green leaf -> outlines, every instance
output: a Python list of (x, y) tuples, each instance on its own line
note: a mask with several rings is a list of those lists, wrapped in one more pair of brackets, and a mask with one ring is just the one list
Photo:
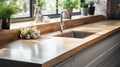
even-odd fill
[(7, 2), (8, 0), (3, 0), (5, 1), (1, 0), (0, 3), (0, 18), (2, 19), (7, 18), (14, 14), (15, 14), (20, 11), (23, 11), (19, 8), (20, 7), (16, 5), (16, 1), (18, 0), (9, 0), (9, 3)]
[(79, 4), (78, 6), (79, 3), (79, 0), (66, 0), (62, 1), (58, 0), (58, 4), (60, 7), (67, 8), (78, 8)]
[(37, 3), (38, 6), (41, 7), (44, 5), (45, 5), (45, 0), (38, 0)]
[(88, 8), (88, 3), (84, 2), (83, 2), (79, 5), (84, 8)]

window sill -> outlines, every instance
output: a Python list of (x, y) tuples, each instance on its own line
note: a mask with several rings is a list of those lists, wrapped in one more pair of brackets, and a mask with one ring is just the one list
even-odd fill
[[(60, 18), (54, 18), (50, 19), (50, 22), (48, 23), (43, 23), (39, 22), (41, 23), (36, 23), (33, 21), (27, 21), (23, 22), (11, 23), (10, 29), (17, 29), (21, 27), (25, 27), (38, 25), (46, 24), (59, 22), (60, 20)], [(77, 19), (84, 18), (85, 17), (89, 17), (91, 16), (86, 16), (78, 15), (76, 16), (72, 16), (72, 20)], [(66, 21), (70, 19), (68, 19), (63, 20)]]

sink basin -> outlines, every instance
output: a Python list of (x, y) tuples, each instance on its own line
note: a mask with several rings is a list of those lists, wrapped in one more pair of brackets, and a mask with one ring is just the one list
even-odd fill
[(69, 31), (71, 32), (67, 32), (56, 35), (55, 36), (59, 37), (63, 37), (76, 38), (84, 38), (93, 34), (95, 34), (90, 32), (77, 31)]

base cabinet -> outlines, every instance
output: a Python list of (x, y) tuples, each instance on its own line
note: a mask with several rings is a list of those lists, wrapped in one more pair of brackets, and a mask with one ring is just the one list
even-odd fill
[(71, 57), (65, 60), (59, 64), (54, 67), (73, 67), (73, 57)]
[[(119, 59), (120, 55), (120, 48), (118, 48), (112, 55), (107, 58), (109, 59), (105, 59), (104, 62), (100, 62), (102, 63), (97, 66), (99, 67), (120, 67), (120, 57)], [(120, 44), (119, 43), (119, 45), (120, 45)]]
[(91, 46), (77, 53), (71, 57), (64, 61), (56, 65), (55, 67), (118, 67), (116, 66), (120, 67), (120, 57), (119, 59), (120, 53), (120, 32), (117, 32), (103, 39), (98, 42), (95, 43)]

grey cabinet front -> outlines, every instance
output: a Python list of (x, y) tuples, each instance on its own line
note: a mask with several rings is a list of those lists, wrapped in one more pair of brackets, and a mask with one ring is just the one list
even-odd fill
[(120, 32), (118, 32), (100, 41), (85, 49), (84, 50), (79, 52), (74, 56), (72, 57), (74, 58), (73, 67), (97, 67), (100, 63), (104, 61), (104, 59), (105, 59), (110, 55), (113, 53), (114, 53), (115, 49), (116, 51), (118, 47), (119, 48), (118, 46), (120, 45), (118, 44), (120, 40)]
[(73, 57), (71, 57), (67, 59), (55, 66), (56, 67), (73, 67)]
[[(57, 65), (54, 67), (107, 67), (105, 66), (110, 67), (112, 66), (112, 67), (120, 65), (118, 62), (113, 61), (116, 57), (120, 56), (120, 51), (119, 53), (120, 48), (120, 32), (117, 32), (103, 39), (98, 42), (94, 43), (93, 45), (88, 47), (81, 51), (77, 53), (71, 57)], [(115, 63), (110, 66), (111, 62), (115, 62)], [(106, 62), (105, 62), (106, 60), (110, 60)], [(116, 61), (120, 61), (120, 59), (118, 60)], [(112, 58), (109, 57), (113, 56), (112, 57)], [(118, 53), (116, 53), (117, 51)], [(113, 60), (112, 59), (113, 57)], [(104, 62), (106, 63), (103, 63)]]

